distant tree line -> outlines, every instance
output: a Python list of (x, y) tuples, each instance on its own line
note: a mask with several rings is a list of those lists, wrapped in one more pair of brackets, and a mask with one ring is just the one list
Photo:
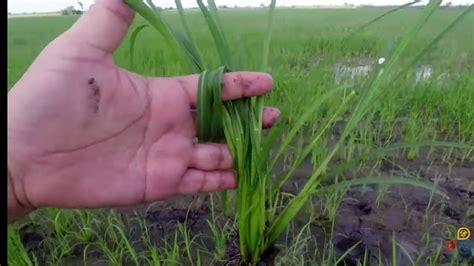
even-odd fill
[(83, 11), (76, 9), (72, 6), (69, 6), (64, 9), (60, 10), (61, 15), (80, 15), (84, 12)]
[(77, 1), (78, 5), (80, 6), (80, 10), (77, 9), (73, 6), (69, 6), (64, 9), (60, 10), (61, 15), (79, 15), (83, 14), (83, 3), (79, 1)]

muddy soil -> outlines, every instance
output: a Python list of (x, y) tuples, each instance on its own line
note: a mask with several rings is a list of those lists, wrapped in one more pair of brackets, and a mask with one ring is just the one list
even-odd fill
[[(422, 150), (415, 160), (400, 159), (407, 156), (391, 157), (381, 162), (370, 164), (358, 170), (352, 170), (341, 175), (347, 178), (378, 175), (381, 179), (390, 176), (399, 176), (410, 177), (415, 173), (433, 182), (437, 182), (447, 197), (441, 196), (425, 189), (406, 185), (395, 185), (385, 188), (374, 185), (354, 187), (348, 190), (342, 198), (335, 218), (333, 239), (329, 236), (330, 224), (325, 216), (315, 220), (311, 224), (312, 237), (316, 240), (314, 246), (308, 248), (322, 250), (327, 243), (332, 243), (336, 255), (340, 256), (357, 243), (361, 242), (344, 258), (345, 265), (355, 265), (367, 255), (372, 266), (380, 260), (388, 266), (392, 258), (392, 241), (393, 235), (400, 248), (396, 248), (398, 265), (412, 265), (412, 260), (420, 256), (420, 261), (413, 262), (417, 265), (426, 265), (426, 260), (440, 249), (441, 255), (437, 263), (441, 265), (449, 260), (451, 256), (442, 249), (444, 240), (453, 237), (453, 231), (446, 232), (447, 224), (453, 228), (464, 225), (474, 229), (474, 161), (465, 161), (446, 163), (436, 154), (429, 157)], [(138, 252), (146, 248), (142, 240), (143, 231), (135, 218), (144, 220), (154, 245), (159, 247), (172, 242), (180, 224), (185, 225), (191, 238), (211, 252), (215, 249), (207, 221), (211, 219), (211, 213), (208, 194), (195, 197), (185, 197), (151, 205), (138, 206), (131, 208), (116, 209), (126, 222), (130, 241)], [(28, 224), (20, 230), (21, 238), (27, 250), (35, 254), (42, 266), (48, 261), (43, 240), (47, 237), (56, 237), (40, 225)], [(230, 234), (227, 244), (225, 260), (215, 265), (241, 265), (237, 233), (235, 227)], [(293, 176), (292, 181), (282, 189), (288, 192), (295, 193), (303, 186), (313, 169), (309, 161), (305, 161)], [(63, 261), (63, 265), (83, 265), (82, 252), (84, 247), (78, 246), (76, 251), (70, 257)], [(283, 255), (278, 249), (272, 249), (257, 265), (274, 265), (276, 256)], [(297, 233), (310, 218), (307, 211), (303, 211), (296, 220), (293, 230)], [(231, 217), (218, 213), (217, 224), (222, 227)], [(100, 263), (99, 255), (92, 252), (88, 260)], [(291, 245), (292, 240), (287, 237), (281, 239), (280, 243)], [(199, 253), (201, 260), (210, 262), (212, 258)], [(316, 262), (319, 257), (312, 257), (308, 253), (308, 259)], [(184, 259), (183, 265), (188, 265)]]
[[(450, 225), (453, 230), (463, 225), (474, 229), (474, 161), (459, 161), (455, 163), (443, 163), (442, 159), (432, 155), (430, 159), (422, 159), (427, 157), (426, 152), (420, 151), (421, 155), (413, 160), (391, 158), (375, 165), (369, 165), (357, 171), (351, 171), (344, 174), (345, 178), (351, 178), (369, 176), (380, 176), (380, 178), (391, 178), (388, 176), (410, 177), (416, 174), (428, 180), (438, 183), (441, 191), (445, 193), (447, 198), (438, 194), (434, 194), (429, 190), (408, 185), (392, 185), (387, 189), (374, 185), (354, 187), (348, 190), (340, 203), (335, 220), (335, 236), (332, 241), (335, 251), (340, 255), (360, 241), (359, 245), (344, 259), (345, 265), (355, 265), (364, 258), (364, 254), (367, 249), (370, 265), (375, 265), (381, 258), (385, 265), (390, 265), (392, 249), (392, 241), (393, 235), (397, 242), (404, 250), (397, 248), (397, 261), (399, 265), (413, 265), (411, 260), (420, 256), (419, 261), (413, 262), (417, 265), (426, 265), (427, 258), (440, 250), (441, 256), (437, 263), (447, 263), (451, 257), (442, 247), (445, 240), (454, 238), (454, 231), (447, 232), (446, 228)], [(287, 185), (284, 189), (290, 192), (296, 192), (296, 187), (302, 187), (313, 168), (309, 161), (305, 161), (294, 175), (293, 183)], [(324, 237), (315, 233), (315, 237)], [(474, 238), (471, 238), (472, 243), (474, 248)]]

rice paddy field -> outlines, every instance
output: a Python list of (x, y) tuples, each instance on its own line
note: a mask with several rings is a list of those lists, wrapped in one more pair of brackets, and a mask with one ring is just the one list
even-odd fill
[[(474, 12), (470, 12), (435, 43), (413, 64), (400, 66), (399, 75), (390, 82), (381, 84), (380, 91), (367, 105), (368, 109), (343, 141), (322, 173), (315, 191), (276, 241), (260, 258), (256, 265), (474, 265), (474, 256), (470, 260), (444, 250), (444, 240), (455, 238), (456, 229), (463, 225), (474, 229)], [(274, 78), (274, 90), (265, 97), (265, 105), (277, 106), (282, 112), (277, 124), (278, 134), (267, 134), (273, 155), (291, 133), (295, 136), (273, 166), (270, 177), (276, 183), (280, 176), (289, 176), (280, 188), (277, 212), (287, 205), (333, 150), (349, 121), (377, 66), (383, 63), (387, 50), (396, 38), (410, 30), (422, 13), (422, 8), (406, 8), (388, 15), (365, 27), (359, 28), (389, 9), (368, 7), (345, 9), (276, 8), (269, 52), (268, 70)], [(238, 225), (235, 220), (235, 196), (230, 192), (230, 210), (223, 212), (220, 203), (220, 194), (208, 194), (179, 198), (137, 207), (96, 210), (70, 210), (48, 209), (40, 210), (8, 227), (8, 261), (10, 265), (239, 265), (242, 261), (239, 250)], [(8, 18), (8, 90), (12, 87), (46, 45), (73, 24), (78, 16)], [(190, 74), (184, 62), (176, 59), (157, 32), (148, 26), (137, 37), (133, 54), (129, 51), (130, 35), (115, 53), (115, 62), (123, 68), (148, 76), (168, 76)], [(267, 19), (267, 9), (220, 9), (219, 15), (233, 53), (243, 53), (245, 70), (260, 70)], [(403, 56), (409, 59), (422, 47), (428, 46), (439, 33), (465, 10), (461, 8), (439, 8), (423, 27)], [(207, 25), (199, 9), (186, 10), (186, 16), (202, 55), (213, 68), (219, 66), (219, 59)], [(176, 10), (162, 12), (167, 23), (180, 27), (180, 18)], [(147, 21), (137, 15), (130, 31)]]

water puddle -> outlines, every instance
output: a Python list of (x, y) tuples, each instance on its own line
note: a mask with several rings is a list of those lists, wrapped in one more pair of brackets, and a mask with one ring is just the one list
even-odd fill
[(334, 72), (334, 77), (336, 84), (347, 81), (351, 80), (355, 80), (359, 78), (363, 78), (369, 76), (373, 68), (373, 66), (368, 59), (358, 59), (345, 62), (336, 63), (333, 70)]
[[(342, 83), (347, 82), (351, 83), (360, 79), (364, 79), (368, 77), (371, 73), (374, 67), (374, 60), (364, 59), (350, 59), (342, 62), (335, 63), (333, 67), (334, 81), (338, 84)], [(430, 64), (425, 64), (417, 67), (414, 74), (414, 81), (416, 84), (432, 80), (435, 76), (434, 66)], [(451, 76), (447, 73), (443, 72), (436, 77), (438, 82), (444, 81)], [(382, 63), (385, 61), (382, 57), (377, 61)]]
[(418, 83), (425, 81), (430, 80), (433, 74), (433, 66), (431, 65), (422, 65), (417, 68), (415, 76), (415, 82)]

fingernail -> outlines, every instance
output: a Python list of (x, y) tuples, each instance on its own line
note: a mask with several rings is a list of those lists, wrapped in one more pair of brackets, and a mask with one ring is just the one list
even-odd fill
[(260, 84), (265, 91), (268, 91), (272, 89), (273, 87), (273, 79), (271, 75), (267, 73), (262, 73), (262, 77), (261, 81), (262, 83)]
[(232, 173), (227, 173), (223, 179), (222, 184), (222, 189), (234, 189), (236, 186), (236, 179), (234, 174)]

